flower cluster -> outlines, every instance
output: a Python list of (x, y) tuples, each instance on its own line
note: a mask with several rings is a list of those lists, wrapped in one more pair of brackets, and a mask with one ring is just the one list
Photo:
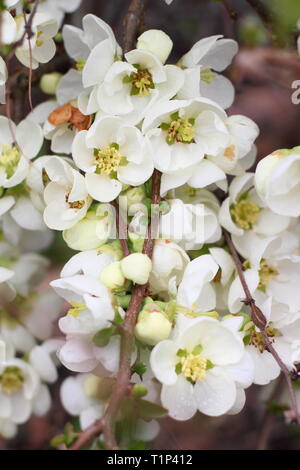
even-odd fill
[[(255, 171), (250, 171), (256, 159), (255, 141), (259, 132), (255, 122), (244, 116), (225, 113), (234, 98), (233, 85), (221, 73), (229, 66), (238, 49), (235, 41), (217, 36), (200, 39), (175, 65), (166, 63), (172, 49), (172, 40), (161, 30), (148, 30), (137, 39), (136, 48), (124, 54), (108, 24), (89, 13), (83, 18), (82, 29), (64, 24), (62, 31), (64, 46), (74, 64), (66, 74), (44, 74), (40, 88), (52, 97), (35, 107), (27, 117), (17, 125), (5, 116), (0, 118), (0, 434), (9, 437), (15, 434), (17, 424), (25, 422), (32, 413), (43, 414), (50, 408), (50, 397), (46, 384), (57, 380), (55, 353), (64, 367), (78, 374), (66, 378), (61, 388), (62, 403), (71, 416), (79, 416), (82, 431), (103, 417), (114, 389), (118, 386), (117, 377), (125, 324), (138, 288), (145, 287), (134, 327), (134, 347), (130, 352), (131, 376), (123, 416), (135, 424), (129, 428), (120, 427), (119, 444), (125, 447), (153, 439), (159, 431), (158, 422), (148, 419), (166, 411), (175, 420), (188, 420), (198, 411), (209, 416), (239, 413), (245, 404), (245, 391), (251, 384), (266, 385), (278, 377), (281, 370), (251, 314), (251, 306), (244, 303), (245, 295), (236, 266), (223, 234), (229, 234), (243, 262), (244, 274), (250, 293), (265, 319), (265, 333), (286, 367), (294, 371), (300, 356), (300, 295), (299, 291), (300, 271), (299, 225), (300, 149), (278, 150), (260, 161)], [(40, 5), (33, 19), (31, 47), (25, 41), (16, 50), (16, 56), (23, 65), (34, 69), (55, 55), (55, 38), (64, 13), (76, 8), (80, 2), (47, 1)], [(50, 281), (52, 291), (36, 288), (48, 261), (38, 253), (50, 246), (54, 231), (60, 232), (67, 246), (77, 251), (64, 266), (58, 279)], [(2, 18), (2, 31), (5, 45), (15, 42), (24, 30), (24, 18), (18, 16), (19, 1), (8, 2)], [(58, 322), (63, 339), (52, 338), (52, 324), (61, 311), (60, 296), (68, 305)], [(152, 251), (145, 250), (154, 213), (159, 217)], [(151, 207), (155, 173), (161, 176), (158, 207)], [(4, 96), (6, 73), (5, 62), (0, 59), (0, 98)], [(129, 229), (124, 240), (119, 229), (122, 222)]]

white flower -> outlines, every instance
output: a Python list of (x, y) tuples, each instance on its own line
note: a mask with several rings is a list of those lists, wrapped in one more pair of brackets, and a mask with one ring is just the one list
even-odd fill
[[(37, 69), (40, 63), (47, 63), (55, 56), (56, 48), (53, 38), (58, 33), (58, 24), (56, 20), (47, 14), (41, 13), (36, 13), (34, 16), (31, 28), (34, 34), (29, 40), (25, 40), (22, 45), (17, 48), (16, 52), (16, 56), (22, 64), (33, 69)], [(25, 18), (21, 15), (17, 17), (18, 38), (22, 37), (25, 25)], [(28, 21), (29, 16), (27, 13), (26, 20)]]
[(247, 231), (252, 231), (258, 235), (267, 236), (277, 235), (287, 229), (291, 221), (290, 217), (281, 215), (280, 216), (270, 210), (257, 194), (253, 186), (254, 182), (253, 180), (254, 174), (247, 173), (242, 176), (234, 178), (229, 189), (229, 197), (223, 201), (219, 214), (219, 218), (221, 225), (234, 235), (240, 237), (245, 236)]
[(186, 420), (192, 417), (198, 410), (209, 416), (218, 416), (229, 412), (235, 404), (237, 397), (237, 385), (235, 379), (230, 371), (231, 366), (237, 369), (242, 362), (244, 354), (244, 348), (242, 340), (221, 322), (210, 318), (200, 318), (194, 320), (176, 336), (172, 339), (163, 341), (155, 346), (151, 354), (150, 363), (155, 376), (163, 384), (161, 398), (163, 406), (167, 408), (171, 417), (178, 420)]
[(0, 55), (0, 104), (6, 103), (5, 102), (5, 85), (7, 78), (7, 68), (5, 63), (2, 57)]
[(155, 242), (152, 259), (152, 268), (149, 280), (151, 291), (154, 294), (162, 294), (168, 291), (170, 280), (175, 278), (175, 285), (178, 285), (182, 279), (183, 273), (186, 267), (189, 262), (189, 258), (185, 251), (178, 245), (171, 241), (161, 239), (163, 240), (156, 240)]
[(39, 3), (37, 11), (41, 13), (48, 14), (51, 18), (55, 18), (59, 25), (61, 25), (63, 21), (65, 14), (73, 12), (78, 9), (82, 1), (83, 0), (45, 0)]
[(103, 416), (104, 412), (104, 399), (106, 397), (102, 390), (104, 390), (109, 393), (112, 384), (106, 379), (101, 378), (91, 374), (79, 374), (76, 376), (65, 379), (61, 386), (60, 393), (61, 400), (64, 407), (69, 414), (73, 416), (79, 416), (80, 425), (83, 430), (85, 429)]
[(89, 206), (91, 202), (86, 189), (84, 178), (79, 172), (75, 170), (64, 160), (55, 156), (45, 162), (45, 170), (50, 180), (45, 189), (44, 196), (46, 207), (44, 213), (44, 221), (48, 227), (57, 230), (66, 230), (73, 226), (86, 215)]
[(1, 33), (0, 42), (3, 44), (10, 44), (14, 43), (17, 39), (17, 27), (16, 22), (12, 15), (7, 11), (5, 10), (1, 12)]
[[(97, 420), (101, 419), (104, 413), (106, 407), (106, 403), (112, 390), (112, 383), (110, 379), (102, 378), (92, 374), (79, 374), (76, 376), (65, 379), (61, 387), (60, 394), (62, 403), (67, 412), (72, 416), (79, 416), (80, 425), (83, 430), (90, 426)], [(146, 422), (138, 419), (132, 436), (127, 433), (126, 437), (129, 439), (135, 439), (147, 441), (153, 440), (159, 432), (159, 426), (156, 421)]]
[[(8, 359), (0, 362), (0, 374), (1, 378), (0, 383), (0, 400), (1, 404), (0, 419), (9, 420), (16, 424), (22, 424), (28, 420), (34, 408), (34, 401), (37, 397), (40, 391), (40, 382), (37, 374), (31, 365), (20, 359), (14, 358), (6, 358)], [(48, 407), (42, 411), (46, 412)]]
[(114, 62), (106, 74), (103, 81), (98, 88), (97, 96), (99, 108), (106, 114), (124, 116), (127, 122), (134, 125), (139, 123), (144, 117), (150, 107), (157, 101), (165, 101), (174, 97), (182, 85), (184, 77), (182, 71), (179, 67), (172, 65), (163, 66), (161, 62), (157, 56), (151, 52), (140, 49), (136, 49), (125, 54), (126, 62), (120, 61)]
[[(195, 193), (195, 197), (191, 198), (191, 202), (186, 203), (179, 199), (174, 199), (168, 200), (170, 207), (170, 211), (166, 214), (162, 215), (160, 219), (160, 232), (163, 237), (175, 241), (183, 248), (187, 250), (195, 250), (201, 248), (204, 243), (213, 243), (217, 241), (221, 238), (221, 229), (218, 220), (217, 214), (209, 205), (215, 205), (216, 201), (211, 193), (205, 190), (199, 191), (196, 197), (197, 191), (190, 188), (186, 188)], [(209, 204), (206, 205), (206, 200)]]
[(191, 261), (187, 266), (184, 272), (183, 279), (179, 285), (176, 300), (178, 309), (189, 315), (197, 314), (197, 312), (207, 312), (215, 309), (216, 303), (216, 296), (215, 291), (211, 283), (214, 279), (220, 268), (211, 255), (203, 255)]
[(11, 254), (6, 260), (4, 259), (6, 267), (2, 267), (0, 263), (0, 289), (1, 295), (0, 297), (3, 302), (11, 302), (17, 294), (26, 297), (39, 282), (41, 274), (49, 262), (43, 257), (35, 253), (28, 253), (16, 258)]
[(53, 383), (57, 381), (58, 377), (57, 368), (56, 369), (57, 364), (55, 360), (56, 358), (56, 353), (58, 349), (63, 343), (63, 339), (57, 339), (53, 338), (44, 342), (42, 345), (36, 346), (30, 351), (29, 358), (29, 362), (38, 374), (40, 378), (43, 382), (49, 383)]
[[(26, 119), (20, 122), (17, 126), (11, 121), (4, 116), (0, 116), (0, 186), (6, 188), (10, 188), (19, 184), (26, 178), (29, 167), (28, 159), (35, 157), (41, 148), (43, 141), (42, 130), (38, 125), (31, 121)], [(28, 139), (28, 135), (30, 135), (31, 139)], [(16, 138), (16, 143), (14, 142)]]
[[(76, 61), (76, 66), (77, 70), (71, 69), (61, 81), (57, 91), (59, 99), (68, 96), (64, 101), (65, 102), (78, 96), (78, 101), (79, 109), (85, 114), (91, 114), (97, 112), (99, 108), (96, 97), (98, 85), (102, 82), (107, 71), (117, 57), (121, 56), (122, 51), (120, 47), (117, 43), (113, 32), (109, 25), (99, 18), (91, 14), (83, 16), (83, 30), (70, 25), (65, 25), (63, 29), (63, 35), (65, 48), (70, 57)], [(73, 95), (74, 86), (68, 86), (71, 82), (76, 83), (77, 94)], [(72, 95), (70, 98), (70, 91)]]
[(155, 54), (160, 59), (162, 63), (165, 63), (170, 54), (173, 47), (173, 43), (169, 36), (164, 32), (160, 30), (152, 29), (144, 32), (138, 37), (137, 42), (137, 49), (147, 50)]
[[(249, 354), (254, 365), (254, 378), (253, 382), (259, 385), (266, 385), (279, 376), (281, 369), (271, 353), (266, 349), (263, 337), (260, 331), (254, 325), (249, 316), (249, 321), (245, 324), (243, 329), (244, 333), (244, 341), (246, 345), (246, 349)], [(279, 356), (289, 369), (293, 369), (293, 342), (297, 337), (299, 313), (294, 321), (287, 326), (280, 326), (280, 323), (272, 322), (272, 297), (260, 296), (260, 300), (256, 300), (256, 304), (259, 306), (267, 321), (266, 332), (269, 339)]]
[(146, 132), (151, 144), (155, 168), (163, 172), (161, 193), (165, 193), (170, 189), (178, 187), (186, 183), (193, 187), (204, 187), (215, 182), (225, 179), (225, 173), (214, 163), (203, 157), (207, 155), (218, 155), (220, 151), (225, 150), (230, 140), (229, 132), (225, 124), (226, 114), (218, 105), (211, 101), (203, 98), (187, 101), (175, 100), (155, 105), (148, 114), (143, 125), (143, 132)]
[(221, 72), (229, 66), (238, 51), (238, 44), (233, 39), (223, 39), (221, 34), (205, 38), (195, 43), (191, 50), (182, 57), (179, 62), (185, 69), (185, 82), (179, 94), (180, 99), (194, 98), (200, 96), (212, 99), (225, 109), (232, 105), (234, 97), (234, 89), (230, 81), (216, 72)]
[(255, 174), (255, 186), (258, 193), (261, 198), (272, 211), (282, 216), (291, 216), (296, 217), (300, 215), (298, 191), (300, 180), (300, 148), (298, 147), (291, 150), (279, 150), (266, 157), (259, 162)]
[(102, 202), (109, 202), (116, 198), (122, 190), (122, 183), (137, 186), (144, 183), (151, 175), (153, 171), (153, 166), (147, 142), (136, 127), (130, 126), (120, 119), (116, 117), (103, 117), (95, 122), (88, 131), (82, 131), (77, 134), (74, 140), (72, 148), (72, 152), (74, 160), (78, 167), (86, 173), (85, 178), (87, 189), (90, 195), (95, 199)]

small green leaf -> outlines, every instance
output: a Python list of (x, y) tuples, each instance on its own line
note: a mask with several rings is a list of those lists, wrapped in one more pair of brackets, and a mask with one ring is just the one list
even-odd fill
[(187, 351), (184, 349), (180, 349), (178, 350), (176, 355), (179, 357), (186, 357), (187, 355)]
[(137, 405), (139, 413), (140, 418), (147, 420), (160, 418), (166, 415), (168, 411), (164, 408), (158, 405), (153, 403), (146, 400), (137, 400)]
[(60, 434), (51, 439), (50, 444), (53, 447), (58, 447), (60, 445), (65, 443), (65, 436), (64, 434)]
[(132, 367), (132, 372), (138, 374), (140, 376), (141, 376), (147, 371), (147, 367), (145, 363), (141, 362), (140, 362), (136, 364)]
[(95, 334), (93, 338), (93, 342), (96, 346), (101, 347), (102, 347), (106, 346), (109, 342), (111, 337), (115, 331), (115, 329), (113, 326), (111, 327), (101, 330)]

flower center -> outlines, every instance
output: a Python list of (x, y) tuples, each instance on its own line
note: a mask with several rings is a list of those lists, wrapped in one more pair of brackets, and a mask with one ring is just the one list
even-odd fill
[(116, 143), (112, 143), (112, 144), (103, 149), (94, 149), (94, 154), (96, 167), (96, 173), (101, 174), (105, 174), (111, 177), (111, 178), (115, 178), (119, 166), (123, 166), (127, 164), (127, 159), (123, 156), (121, 154), (119, 150), (119, 145)]
[[(252, 345), (258, 349), (261, 354), (266, 350), (264, 339), (262, 333), (258, 331), (256, 331), (254, 323), (251, 320), (244, 325), (243, 329), (246, 333), (244, 340), (245, 345)], [(269, 323), (266, 327), (265, 331), (267, 335), (271, 340), (271, 342), (274, 342), (274, 338), (280, 336), (280, 332)]]
[(236, 204), (231, 205), (230, 209), (230, 213), (233, 220), (236, 225), (245, 230), (250, 230), (257, 221), (260, 213), (260, 208), (254, 203), (247, 199), (242, 199)]
[(259, 278), (260, 280), (258, 288), (264, 292), (266, 289), (266, 287), (273, 278), (277, 275), (278, 275), (278, 271), (274, 268), (270, 266), (267, 264), (265, 259), (262, 259), (260, 262)]
[(149, 90), (155, 88), (152, 76), (148, 69), (144, 69), (138, 64), (134, 64), (134, 66), (137, 70), (136, 72), (132, 72), (129, 76), (124, 77), (123, 82), (126, 83), (131, 83), (131, 89), (130, 93), (132, 97), (136, 95), (140, 97), (147, 96), (150, 94)]
[(213, 79), (217, 77), (217, 75), (209, 68), (205, 69), (203, 69), (200, 73), (200, 77), (202, 81), (209, 85), (212, 84)]
[(190, 353), (186, 358), (182, 357), (181, 360), (182, 369), (182, 373), (185, 377), (185, 378), (189, 379), (193, 382), (204, 379), (206, 375), (206, 371), (207, 359), (200, 356), (196, 356)]
[(82, 70), (83, 72), (84, 67), (86, 63), (87, 62), (83, 59), (79, 58), (77, 61), (77, 62), (75, 66), (77, 70), (81, 72)]
[(77, 318), (79, 314), (83, 311), (87, 309), (87, 307), (85, 303), (79, 302), (70, 302), (70, 305), (74, 308), (72, 308), (68, 310), (67, 314), (71, 315), (75, 318)]
[(179, 112), (171, 114), (171, 123), (162, 123), (160, 126), (162, 130), (167, 132), (166, 141), (169, 145), (176, 143), (181, 143), (188, 144), (193, 143), (196, 135), (195, 126), (194, 128), (195, 120), (193, 117), (188, 119), (184, 117), (179, 117)]
[(226, 158), (229, 160), (234, 160), (235, 156), (235, 147), (236, 146), (232, 145), (230, 146), (225, 149), (224, 156)]
[(84, 200), (74, 201), (69, 201), (70, 192), (66, 194), (65, 199), (66, 203), (68, 204), (71, 209), (80, 209), (85, 205), (85, 201)]
[(25, 379), (23, 371), (18, 367), (14, 366), (9, 366), (4, 369), (4, 370), (1, 376), (0, 377), (0, 383), (2, 392), (9, 395), (21, 389), (23, 385)]
[(204, 379), (206, 375), (207, 370), (213, 367), (213, 364), (207, 359), (201, 356), (202, 347), (200, 344), (194, 347), (193, 352), (189, 352), (185, 349), (179, 349), (177, 352), (178, 361), (175, 369), (177, 374), (182, 374), (187, 380), (193, 384)]
[(20, 159), (21, 156), (19, 151), (16, 146), (14, 146), (3, 144), (2, 147), (0, 157), (0, 168), (4, 169), (8, 178), (11, 178), (14, 174), (18, 166)]

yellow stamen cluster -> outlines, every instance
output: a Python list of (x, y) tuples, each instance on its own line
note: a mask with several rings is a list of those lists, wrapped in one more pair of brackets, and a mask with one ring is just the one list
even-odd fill
[(77, 70), (81, 72), (82, 70), (83, 72), (84, 67), (86, 63), (87, 62), (83, 59), (79, 58), (77, 61), (77, 62), (75, 66)]
[(251, 230), (253, 226), (257, 221), (260, 213), (260, 208), (254, 203), (247, 199), (243, 199), (236, 204), (233, 204), (230, 208), (230, 213), (233, 220), (236, 225), (245, 230)]
[(85, 203), (85, 201), (84, 200), (74, 201), (70, 202), (69, 199), (70, 193), (67, 193), (65, 199), (66, 203), (68, 204), (71, 209), (80, 209), (84, 207)]
[(217, 75), (209, 68), (205, 69), (203, 69), (200, 73), (200, 77), (202, 81), (209, 85), (212, 84), (213, 79), (216, 78)]
[(18, 166), (20, 159), (21, 156), (19, 150), (14, 146), (3, 144), (2, 147), (0, 157), (0, 168), (4, 169), (8, 178), (11, 178), (14, 174)]
[(70, 305), (74, 308), (72, 308), (68, 310), (67, 314), (71, 315), (75, 318), (77, 318), (79, 314), (83, 311), (87, 309), (87, 307), (85, 303), (79, 302), (70, 302)]
[(20, 390), (22, 387), (25, 379), (23, 371), (18, 367), (16, 366), (9, 366), (4, 369), (4, 370), (1, 376), (0, 377), (0, 381), (1, 391), (6, 394), (10, 395)]
[(193, 118), (180, 117), (178, 111), (170, 116), (171, 122), (167, 123), (163, 122), (160, 126), (162, 130), (167, 132), (166, 142), (170, 145), (176, 143), (180, 143), (189, 144), (193, 142), (196, 135), (195, 126), (194, 128), (195, 119)]
[(207, 363), (207, 359), (204, 358), (199, 355), (189, 354), (185, 357), (182, 357), (180, 361), (182, 367), (181, 372), (185, 378), (189, 379), (193, 382), (196, 382), (205, 378), (206, 374)]
[(43, 32), (39, 31), (37, 34), (36, 46), (39, 47), (43, 46), (44, 42), (41, 38), (42, 38), (43, 34)]
[(133, 96), (137, 96), (141, 97), (150, 95), (150, 89), (154, 89), (155, 87), (153, 80), (152, 75), (149, 70), (141, 68), (138, 64), (133, 65), (137, 68), (137, 71), (132, 73), (128, 76), (123, 78), (124, 83), (131, 83), (131, 89), (130, 94)]
[[(250, 320), (242, 329), (246, 332), (246, 336), (244, 338), (244, 343), (247, 345), (252, 345), (258, 349), (261, 354), (266, 350), (264, 338), (261, 332), (256, 331), (254, 323)], [(268, 324), (265, 330), (268, 337), (270, 338), (271, 342), (273, 342), (276, 336), (280, 336), (280, 332), (276, 329), (270, 324)]]
[(278, 275), (278, 271), (274, 268), (270, 266), (266, 263), (265, 259), (262, 259), (260, 263), (259, 275), (259, 279), (260, 279), (258, 288), (264, 292), (266, 287), (272, 279), (277, 275)]
[(234, 160), (235, 156), (235, 147), (236, 146), (232, 145), (226, 148), (224, 153), (224, 157), (230, 160)]
[(103, 149), (94, 149), (95, 164), (97, 165), (96, 173), (100, 174), (104, 174), (115, 177), (117, 171), (119, 167), (123, 165), (127, 162), (126, 158), (122, 156), (119, 150), (119, 144), (112, 144)]

